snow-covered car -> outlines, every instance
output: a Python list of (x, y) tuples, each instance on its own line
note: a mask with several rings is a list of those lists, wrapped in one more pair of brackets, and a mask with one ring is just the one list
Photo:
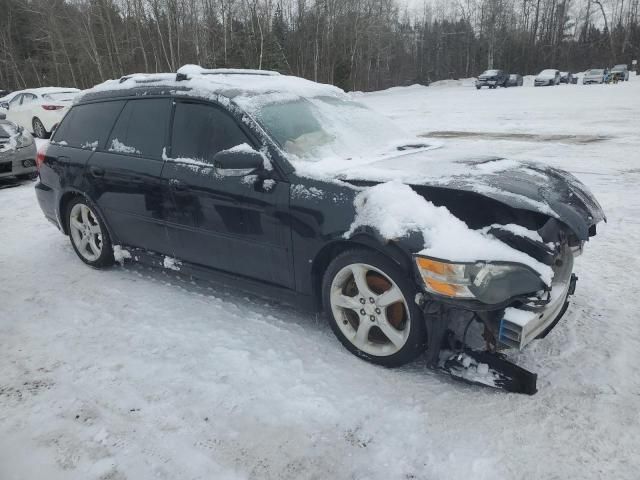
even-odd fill
[(508, 86), (510, 87), (514, 86), (512, 87), (522, 86), (523, 84), (523, 78), (521, 75), (517, 74), (510, 74), (508, 80)]
[(475, 83), (476, 88), (480, 89), (484, 86), (494, 89), (499, 86), (506, 87), (508, 86), (508, 74), (502, 70), (496, 69), (491, 69), (483, 72), (477, 79)]
[(14, 97), (20, 92), (7, 92), (3, 95), (5, 96), (0, 97), (0, 110), (1, 112), (6, 113), (7, 108), (8, 110), (9, 103), (13, 97)]
[(117, 261), (137, 261), (205, 278), (215, 278), (324, 311), (336, 336), (348, 350), (363, 359), (386, 366), (404, 365), (426, 350), (428, 364), (436, 370), (515, 391), (535, 392), (535, 375), (507, 362), (497, 351), (523, 348), (533, 340), (545, 336), (562, 317), (577, 283), (572, 264), (605, 215), (588, 188), (567, 172), (541, 164), (457, 152), (405, 134), (393, 122), (361, 105), (338, 88), (272, 72), (237, 70), (207, 70), (190, 64), (171, 74), (139, 74), (108, 81), (87, 91), (76, 102), (37, 157), (39, 176), (35, 189), (43, 214), (67, 236), (80, 259), (94, 268), (106, 267)]
[(5, 113), (0, 112), (0, 178), (15, 177), (22, 179), (30, 178), (35, 174), (36, 170), (35, 160), (36, 154), (36, 149), (34, 140), (32, 136), (22, 128), (12, 122), (6, 120)]
[(560, 79), (559, 83), (570, 84), (574, 83), (573, 80), (573, 74), (570, 72), (561, 72), (560, 75)]
[(609, 74), (608, 69), (591, 69), (584, 73), (583, 80), (583, 85), (596, 84), (603, 84), (607, 78)]
[(53, 129), (61, 120), (80, 91), (74, 88), (50, 87), (22, 90), (9, 101), (7, 114), (7, 118), (33, 133), (36, 137), (47, 138)]
[(534, 86), (554, 86), (559, 84), (561, 76), (559, 71), (554, 69), (545, 69), (536, 76), (534, 80)]
[(615, 78), (619, 81), (628, 81), (629, 79), (629, 73), (628, 66), (625, 64), (619, 64), (614, 66), (611, 70), (611, 75), (617, 77)]

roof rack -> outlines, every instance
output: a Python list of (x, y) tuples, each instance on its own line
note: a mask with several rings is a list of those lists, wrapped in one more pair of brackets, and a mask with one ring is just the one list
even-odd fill
[(186, 80), (195, 75), (248, 75), (271, 76), (280, 76), (279, 72), (267, 70), (245, 69), (219, 68), (215, 69), (206, 69), (196, 65), (188, 64), (178, 69), (176, 76), (176, 81)]

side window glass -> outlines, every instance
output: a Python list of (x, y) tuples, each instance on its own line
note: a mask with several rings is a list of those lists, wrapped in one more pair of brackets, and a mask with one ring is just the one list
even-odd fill
[(123, 101), (106, 102), (92, 103), (74, 106), (64, 118), (52, 138), (52, 142), (84, 149), (90, 149), (94, 150), (103, 147), (118, 115), (122, 109), (125, 102)]
[(163, 149), (165, 145), (165, 139), (170, 113), (171, 101), (168, 97), (159, 99), (143, 99), (129, 100), (124, 107), (107, 142), (106, 150), (111, 152), (155, 158), (161, 158)]
[(36, 96), (32, 94), (23, 94), (22, 106), (23, 105), (27, 105), (33, 103), (33, 102), (36, 98)]
[(20, 94), (16, 96), (10, 101), (10, 107), (14, 107), (20, 104), (23, 96), (23, 94)]
[(171, 153), (173, 158), (184, 158), (195, 159), (211, 163), (214, 155), (220, 151), (225, 150), (244, 143), (248, 143), (247, 137), (229, 114), (218, 108), (208, 105), (199, 103), (177, 102), (173, 121), (172, 142), (172, 149)]

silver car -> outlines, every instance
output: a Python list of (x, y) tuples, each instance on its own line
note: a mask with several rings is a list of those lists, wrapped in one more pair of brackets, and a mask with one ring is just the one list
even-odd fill
[(11, 177), (17, 177), (23, 179), (32, 178), (36, 172), (36, 165), (35, 160), (37, 151), (34, 140), (31, 134), (15, 124), (7, 120), (5, 113), (0, 113), (0, 178)]
[(583, 79), (583, 85), (594, 84), (600, 84), (604, 83), (608, 75), (608, 69), (591, 69), (584, 74)]

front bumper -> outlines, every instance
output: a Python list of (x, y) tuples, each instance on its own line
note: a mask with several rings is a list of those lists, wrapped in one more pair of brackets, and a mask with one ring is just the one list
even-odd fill
[(560, 320), (568, 308), (568, 299), (575, 291), (577, 277), (573, 274), (561, 289), (557, 284), (550, 293), (550, 300), (548, 304), (541, 308), (524, 304), (523, 306), (516, 308), (507, 308), (499, 326), (498, 341), (501, 347), (522, 349), (534, 339), (544, 337)]
[(498, 84), (497, 80), (476, 80), (476, 86), (481, 86), (479, 87), (486, 86), (494, 86), (498, 85)]
[(549, 86), (554, 84), (554, 81), (552, 80), (537, 80), (537, 78), (534, 82), (534, 86)]
[(8, 150), (0, 152), (0, 178), (12, 177), (20, 175), (25, 175), (37, 172), (36, 171), (35, 157), (37, 153), (35, 143), (29, 146), (15, 150)]

